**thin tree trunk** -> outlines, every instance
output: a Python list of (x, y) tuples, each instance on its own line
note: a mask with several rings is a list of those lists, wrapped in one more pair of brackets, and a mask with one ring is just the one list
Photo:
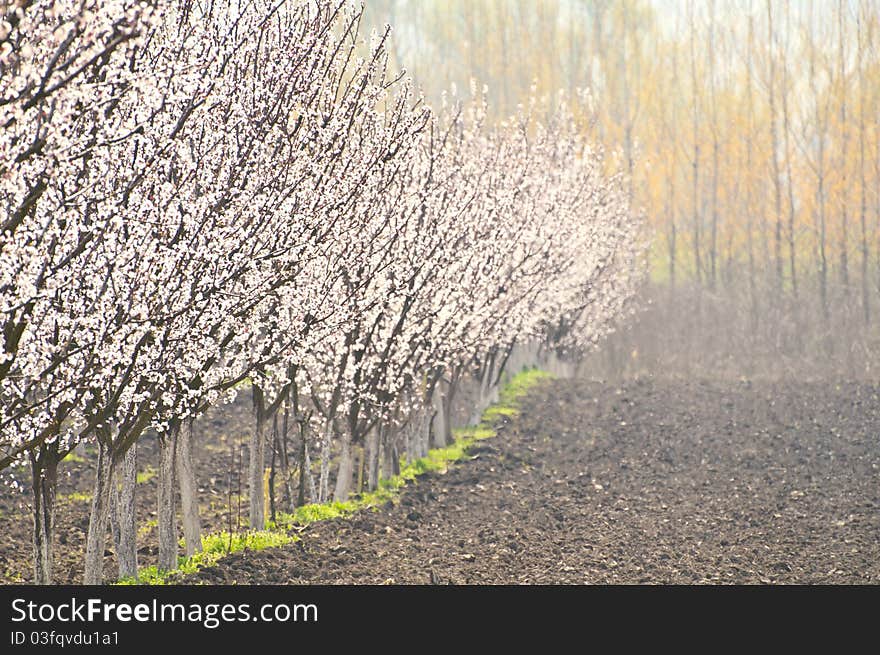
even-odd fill
[(357, 451), (358, 462), (357, 469), (357, 474), (356, 493), (359, 494), (363, 493), (367, 467), (365, 447), (360, 447), (356, 449)]
[(135, 443), (126, 453), (123, 458), (120, 473), (120, 486), (113, 485), (116, 496), (115, 509), (119, 536), (117, 544), (117, 555), (120, 578), (137, 578), (138, 571), (137, 554), (137, 531), (135, 501), (137, 478), (137, 444)]
[(249, 527), (254, 530), (265, 530), (265, 509), (264, 486), (263, 482), (265, 461), (265, 417), (261, 407), (258, 407), (256, 412), (255, 429), (252, 435), (250, 446), (249, 469), (248, 475), (249, 485)]
[[(789, 264), (793, 299), (798, 300), (798, 279), (796, 263), (795, 218), (795, 206), (794, 177), (792, 169), (792, 158), (790, 144), (790, 133), (791, 129), (788, 102), (788, 95), (786, 85), (784, 85), (782, 96), (784, 142), (786, 160), (788, 200), (788, 226)], [(783, 60), (783, 79), (787, 81), (787, 64)]]
[(320, 470), (319, 491), (318, 502), (322, 503), (326, 502), (329, 497), (329, 473), (331, 450), (331, 439), (333, 432), (333, 423), (332, 419), (328, 418), (325, 423), (321, 454)]
[(273, 524), (277, 522), (276, 506), (275, 487), (277, 469), (276, 464), (280, 447), (279, 441), (278, 420), (278, 416), (276, 412), (273, 416), (272, 427), (272, 450), (270, 462), (270, 471), (268, 483), (269, 501), (269, 512), (270, 520)]
[[(877, 236), (876, 252), (880, 254), (880, 106), (877, 106), (875, 111), (874, 136), (875, 151), (874, 154), (874, 178), (875, 190), (874, 195), (875, 199), (874, 210), (874, 232)], [(878, 288), (880, 288), (880, 280), (878, 280)]]
[(793, 342), (797, 353), (801, 353), (803, 349), (803, 336), (801, 326), (801, 314), (799, 298), (799, 287), (797, 269), (795, 230), (795, 200), (791, 145), (791, 124), (789, 106), (789, 70), (786, 53), (789, 35), (791, 31), (790, 20), (790, 6), (786, 0), (785, 5), (785, 25), (782, 33), (786, 35), (785, 47), (780, 49), (781, 85), (782, 126), (788, 210), (788, 233), (789, 271), (791, 287), (791, 321), (793, 325)]
[(108, 514), (109, 525), (114, 549), (118, 553), (120, 549), (121, 539), (121, 528), (119, 522), (120, 512), (118, 511), (119, 495), (119, 490), (117, 485), (113, 485), (113, 489), (110, 495), (110, 508)]
[[(280, 439), (280, 465), (283, 484), (283, 494), (282, 505), (288, 513), (292, 513), (294, 509), (293, 481), (292, 483), (293, 472), (290, 466), (289, 453), (289, 423), (290, 407), (288, 402), (284, 411)], [(302, 465), (303, 460), (301, 456), (300, 461), (300, 465)]]
[(400, 470), (399, 455), (396, 440), (392, 431), (386, 429), (383, 435), (383, 476), (387, 479), (400, 474)]
[(175, 461), (180, 493), (183, 529), (185, 541), (185, 551), (187, 556), (192, 556), (195, 552), (202, 552), (201, 533), (198, 499), (198, 489), (193, 458), (193, 450), (194, 432), (193, 423), (191, 419), (180, 431), (176, 440), (176, 450)]
[(445, 383), (443, 379), (437, 381), (432, 394), (432, 403), (433, 411), (432, 428), (433, 446), (436, 448), (444, 448), (448, 443), (446, 438), (448, 427), (446, 423), (447, 415), (444, 410), (446, 402), (446, 398)]
[[(482, 368), (479, 372), (479, 376), (477, 381), (478, 389), (478, 398), (471, 417), (470, 424), (479, 424), (483, 413), (489, 404), (489, 381), (491, 378), (491, 372), (492, 364), (488, 353)], [(546, 367), (547, 363), (544, 358), (539, 357), (539, 362), (542, 367)]]
[(827, 251), (827, 230), (825, 210), (824, 173), (820, 173), (818, 186), (819, 224), (819, 262), (820, 284), (820, 298), (823, 317), (826, 324), (826, 332), (830, 319), (830, 310), (828, 296), (828, 274)]
[(391, 448), (392, 434), (392, 430), (386, 427), (381, 436), (380, 445), (382, 449), (382, 466), (381, 470), (383, 479), (390, 479), (394, 474), (392, 470)]
[(460, 380), (460, 376), (454, 370), (450, 382), (447, 386), (443, 404), (444, 419), (443, 424), (445, 428), (444, 440), (446, 444), (450, 444), (454, 442), (453, 433), (454, 426), (453, 423), (453, 411), (454, 403)]
[(310, 472), (308, 468), (308, 460), (305, 421), (300, 421), (300, 432), (301, 436), (299, 462), (300, 473), (298, 490), (297, 505), (301, 506), (305, 504), (306, 477)]
[(228, 539), (227, 554), (231, 549), (231, 544), (233, 531), (239, 526), (233, 526), (232, 513), (233, 478), (233, 471), (235, 467), (235, 447), (233, 444), (230, 449), (230, 459), (229, 468), (227, 471), (227, 524)]
[(418, 433), (418, 457), (426, 457), (430, 451), (431, 435), (431, 429), (433, 418), (432, 413), (427, 409), (422, 413), (421, 428)]
[(432, 419), (429, 406), (422, 406), (413, 418), (411, 422), (409, 433), (409, 449), (407, 453), (408, 461), (412, 462), (414, 460), (426, 456), (429, 449), (429, 444), (431, 424)]
[[(816, 182), (815, 205), (817, 209), (815, 213), (816, 229), (818, 236), (817, 250), (819, 285), (823, 332), (822, 340), (826, 355), (831, 355), (833, 348), (833, 342), (830, 331), (830, 313), (827, 284), (828, 268), (826, 243), (825, 186), (825, 135), (827, 124), (828, 108), (823, 112), (820, 104), (821, 96), (818, 83), (817, 48), (815, 39), (811, 33), (809, 61), (809, 87), (815, 103), (815, 115), (814, 115), (817, 146), (817, 159), (815, 167)], [(813, 7), (812, 2), (809, 6), (809, 23), (813, 26)]]
[(692, 101), (691, 106), (693, 138), (692, 179), (692, 210), (694, 259), (696, 280), (699, 286), (702, 282), (701, 235), (701, 220), (699, 202), (699, 182), (700, 176), (699, 169), (700, 161), (699, 112), (699, 98), (698, 91), (700, 84), (697, 73), (696, 34), (696, 25), (693, 5), (689, 7), (690, 18), (690, 42)]
[(367, 487), (369, 491), (376, 491), (379, 481), (379, 453), (382, 433), (385, 431), (379, 422), (370, 432), (367, 438), (368, 442), (367, 453)]
[(712, 140), (711, 214), (710, 240), (710, 263), (709, 286), (712, 291), (716, 291), (717, 278), (718, 242), (718, 196), (719, 162), (720, 148), (718, 134), (718, 128), (715, 63), (715, 40), (714, 36), (715, 22), (715, 9), (714, 0), (710, 4), (710, 12), (709, 21), (710, 25), (709, 48), (710, 105)]
[(53, 562), (53, 550), (55, 519), (55, 505), (57, 489), (57, 469), (59, 458), (57, 440), (52, 443), (41, 446), (37, 455), (31, 454), (33, 501), (33, 550), (34, 584), (43, 585), (52, 584)]
[(672, 179), (674, 176), (670, 174), (670, 208), (668, 213), (670, 230), (669, 237), (669, 279), (670, 299), (674, 299), (676, 282), (676, 248), (677, 234), (676, 229), (675, 184)]
[(414, 427), (417, 421), (417, 415), (413, 413), (403, 428), (403, 444), (404, 452), (408, 462), (412, 462), (415, 456), (415, 432)]
[(772, 50), (775, 35), (773, 25), (772, 0), (767, 0), (768, 32), (768, 41), (770, 45), (769, 60), (769, 107), (770, 111), (769, 124), (771, 140), (770, 144), (774, 194), (775, 229), (774, 234), (775, 285), (777, 293), (777, 302), (782, 299), (778, 296), (782, 291), (783, 273), (782, 235), (781, 182), (781, 175), (778, 154), (777, 120), (775, 98), (775, 60)]
[(103, 566), (107, 532), (114, 467), (115, 463), (108, 447), (102, 441), (99, 445), (98, 465), (93, 493), (90, 517), (86, 540), (84, 584), (89, 585), (99, 585), (103, 583)]
[[(860, 216), (861, 238), (861, 277), (863, 318), (866, 326), (870, 324), (869, 283), (868, 267), (869, 259), (867, 220), (867, 200), (866, 153), (865, 94), (865, 77), (863, 67), (863, 47), (862, 10), (860, 6), (856, 11), (857, 21), (857, 68), (859, 95), (859, 161), (860, 183)], [(880, 196), (876, 200), (880, 205)]]
[[(848, 229), (848, 211), (847, 164), (848, 152), (847, 107), (845, 31), (845, 18), (847, 9), (843, 0), (839, 0), (838, 10), (839, 28), (839, 79), (841, 87), (840, 122), (840, 169), (841, 181), (839, 194), (841, 219), (840, 248), (840, 272), (844, 298), (848, 300), (849, 296)], [(847, 313), (850, 305), (846, 301), (844, 309)]]
[(497, 354), (494, 350), (487, 358), (487, 368), (484, 375), (483, 384), (481, 391), (481, 406), (480, 415), (495, 401), (495, 392), (496, 388), (493, 384), (493, 379), (496, 362)]
[[(746, 82), (747, 86), (747, 118), (748, 132), (746, 136), (746, 164), (745, 177), (746, 195), (746, 225), (750, 305), (749, 340), (752, 346), (757, 336), (758, 320), (758, 301), (756, 279), (756, 272), (753, 236), (753, 218), (754, 208), (752, 182), (753, 171), (752, 167), (753, 157), (754, 108), (751, 55), (752, 57), (754, 35), (753, 18), (749, 17)], [(750, 347), (748, 351), (752, 358), (754, 348)]]
[(303, 446), (305, 461), (304, 470), (308, 484), (309, 494), (309, 503), (316, 503), (318, 496), (313, 475), (311, 473), (311, 459), (307, 440)]
[(177, 568), (178, 560), (178, 533), (176, 524), (175, 471), (177, 427), (159, 439), (160, 450), (158, 480), (157, 528), (159, 545), (158, 560), (158, 569), (164, 571), (169, 571)]
[(407, 461), (411, 462), (420, 457), (420, 437), (422, 422), (422, 417), (423, 411), (421, 410), (410, 420), (410, 424), (407, 427), (407, 436), (406, 451)]
[(344, 430), (341, 439), (341, 450), (334, 495), (334, 500), (339, 501), (343, 501), (347, 500), (350, 490), (353, 470), (353, 456), (352, 451), (351, 436), (349, 430)]

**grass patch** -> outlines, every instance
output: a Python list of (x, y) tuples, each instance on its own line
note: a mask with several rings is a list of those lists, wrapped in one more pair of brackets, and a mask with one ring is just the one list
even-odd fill
[(491, 428), (479, 426), (470, 426), (466, 427), (453, 429), (453, 434), (455, 439), (472, 439), (476, 441), (479, 440), (491, 438), (496, 435), (494, 428)]
[(294, 542), (298, 538), (276, 530), (234, 533), (223, 532), (207, 535), (202, 537), (203, 551), (188, 557), (178, 557), (178, 569), (174, 571), (159, 571), (156, 565), (144, 568), (139, 573), (139, 580), (128, 578), (118, 581), (117, 585), (132, 585), (136, 584), (161, 585), (171, 583), (174, 577), (194, 573), (202, 568), (216, 564), (219, 560), (228, 554), (246, 549), (257, 550), (282, 546)]
[(60, 499), (70, 502), (83, 502), (87, 503), (92, 501), (92, 492), (71, 492), (71, 493), (59, 495)]
[(80, 464), (86, 462), (85, 458), (78, 454), (74, 451), (70, 451), (61, 461), (65, 463), (69, 463)]
[(149, 464), (144, 470), (137, 473), (136, 478), (136, 484), (144, 484), (148, 482), (156, 476), (157, 472), (156, 468)]
[[(533, 388), (542, 382), (554, 378), (552, 374), (536, 368), (528, 368), (515, 375), (501, 390), (499, 396), (499, 402), (495, 405), (486, 410), (488, 412), (494, 408), (503, 408), (505, 407), (512, 408), (517, 415), (519, 408), (519, 401)], [(485, 414), (481, 424), (486, 423)]]
[(268, 522), (266, 530), (235, 533), (223, 532), (202, 536), (203, 551), (190, 557), (179, 557), (179, 569), (169, 572), (159, 571), (155, 565), (140, 570), (138, 581), (133, 578), (122, 580), (116, 584), (137, 584), (158, 585), (170, 583), (178, 576), (194, 573), (202, 568), (216, 564), (225, 555), (244, 549), (259, 550), (286, 545), (299, 539), (289, 531), (318, 521), (345, 518), (365, 509), (377, 509), (388, 502), (393, 502), (407, 483), (428, 472), (446, 471), (450, 465), (463, 459), (476, 442), (496, 436), (496, 426), (502, 418), (510, 418), (519, 414), (519, 402), (533, 387), (554, 376), (538, 369), (525, 369), (512, 378), (499, 394), (499, 401), (484, 412), (478, 425), (453, 430), (455, 442), (447, 447), (430, 450), (428, 455), (410, 462), (402, 461), (401, 474), (380, 481), (377, 490), (359, 494), (346, 501), (335, 501), (322, 504), (310, 504), (299, 507), (292, 513), (278, 513), (276, 523)]
[(518, 414), (518, 410), (514, 407), (500, 405), (488, 407), (481, 418), (485, 422), (494, 423), (503, 418), (512, 418)]
[(158, 523), (156, 519), (150, 519), (138, 528), (138, 538), (144, 539), (149, 533), (152, 529), (157, 527), (157, 523)]
[(26, 582), (21, 572), (14, 571), (11, 569), (7, 568), (4, 574), (5, 584), (25, 583)]

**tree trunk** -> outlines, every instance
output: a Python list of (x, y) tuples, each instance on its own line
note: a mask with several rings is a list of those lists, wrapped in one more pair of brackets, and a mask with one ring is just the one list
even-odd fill
[(422, 416), (421, 428), (418, 434), (419, 440), (419, 444), (418, 457), (426, 457), (430, 451), (431, 428), (433, 418), (431, 413), (429, 411), (425, 411)]
[[(289, 405), (285, 405), (280, 438), (280, 464), (283, 487), (283, 497), (282, 501), (284, 509), (289, 513), (293, 512), (295, 508), (293, 486), (293, 472), (290, 467), (289, 448), (289, 418), (290, 412)], [(300, 466), (302, 466), (304, 459), (301, 452), (300, 457)]]
[(178, 539), (176, 521), (174, 480), (175, 477), (176, 441), (176, 430), (160, 438), (160, 457), (158, 481), (157, 529), (159, 542), (158, 565), (159, 570), (168, 571), (177, 569), (178, 545)]
[(701, 86), (698, 79), (697, 66), (696, 35), (697, 31), (693, 7), (689, 11), (690, 33), (691, 83), (692, 92), (691, 97), (691, 106), (693, 138), (692, 179), (692, 194), (693, 248), (695, 273), (698, 286), (702, 284), (701, 233), (701, 221), (699, 200), (700, 166), (700, 151), (699, 90)]
[(718, 194), (719, 172), (719, 154), (720, 148), (718, 134), (718, 122), (715, 62), (715, 2), (711, 0), (710, 7), (709, 25), (710, 25), (708, 58), (709, 62), (710, 114), (712, 137), (712, 164), (711, 187), (711, 218), (709, 252), (710, 260), (709, 287), (714, 293), (717, 284), (718, 236)]
[(849, 194), (847, 173), (848, 155), (846, 66), (847, 56), (845, 46), (846, 40), (845, 22), (847, 11), (843, 0), (839, 0), (838, 7), (839, 77), (841, 100), (839, 111), (840, 129), (840, 184), (839, 203), (841, 219), (840, 244), (840, 273), (842, 289), (845, 302), (844, 312), (849, 313), (849, 296), (850, 288), (848, 254), (848, 206)]
[(328, 418), (325, 423), (321, 454), (319, 490), (318, 502), (322, 503), (326, 502), (329, 497), (329, 472), (331, 449), (331, 438), (333, 431), (333, 420)]
[(110, 496), (110, 508), (108, 514), (108, 518), (112, 541), (115, 552), (119, 553), (121, 542), (121, 528), (119, 523), (120, 513), (118, 510), (119, 496), (119, 490), (114, 483)]
[(382, 457), (381, 474), (383, 479), (389, 479), (394, 475), (392, 471), (392, 465), (390, 447), (392, 439), (392, 433), (390, 429), (385, 429), (382, 434), (380, 441), (380, 446), (382, 450)]
[(33, 509), (33, 548), (34, 584), (45, 585), (52, 583), (54, 528), (55, 524), (55, 504), (57, 488), (57, 467), (59, 460), (57, 441), (43, 446), (37, 456), (31, 456), (32, 469)]
[[(754, 50), (754, 37), (753, 18), (749, 17), (746, 69), (747, 116), (746, 154), (745, 185), (746, 207), (746, 229), (748, 264), (750, 310), (748, 339), (753, 346), (757, 337), (758, 323), (758, 301), (756, 279), (755, 250), (753, 239), (753, 214), (754, 210), (753, 197), (753, 169), (752, 165), (753, 157), (754, 103), (752, 88), (752, 64), (751, 57)], [(750, 358), (754, 356), (754, 348), (748, 350)]]
[(275, 489), (276, 485), (277, 469), (276, 462), (277, 462), (280, 449), (278, 425), (278, 416), (276, 412), (273, 416), (272, 429), (272, 451), (270, 461), (270, 471), (268, 481), (269, 511), (270, 521), (274, 524), (277, 520), (277, 513)]
[(385, 431), (378, 423), (370, 432), (367, 438), (367, 487), (369, 491), (374, 491), (377, 489), (379, 480), (379, 454), (381, 439), (381, 434)]
[(296, 505), (301, 506), (305, 504), (306, 474), (309, 472), (307, 464), (307, 445), (304, 423), (300, 423), (300, 430), (301, 438), (299, 460), (300, 477), (299, 478), (298, 493)]
[(342, 436), (342, 446), (339, 463), (334, 495), (334, 500), (339, 501), (343, 501), (347, 500), (351, 485), (352, 471), (353, 462), (351, 446), (351, 434), (345, 429)]
[[(863, 319), (866, 326), (870, 324), (870, 284), (868, 271), (869, 259), (867, 216), (868, 205), (867, 200), (866, 153), (866, 126), (865, 122), (866, 110), (866, 96), (863, 57), (864, 48), (861, 10), (857, 10), (857, 74), (859, 97), (859, 164), (860, 186), (860, 215), (861, 237), (861, 278)], [(875, 200), (880, 205), (880, 196)]]
[(455, 395), (457, 391), (458, 381), (455, 377), (452, 382), (446, 386), (445, 393), (443, 399), (442, 411), (444, 416), (443, 420), (444, 432), (444, 440), (447, 445), (454, 442), (453, 432), (454, 424), (453, 410)]
[(137, 480), (137, 442), (126, 453), (122, 460), (122, 466), (121, 485), (118, 490), (114, 487), (116, 494), (116, 522), (119, 527), (119, 540), (116, 547), (116, 556), (119, 563), (119, 578), (137, 578), (137, 516), (134, 503)]
[(118, 539), (116, 544), (119, 573), (120, 578), (136, 578), (138, 573), (137, 556), (137, 526), (136, 521), (135, 498), (137, 478), (137, 444), (135, 443), (126, 453), (122, 461), (120, 485), (118, 489), (113, 485), (115, 497), (115, 520), (118, 527)]
[[(781, 177), (778, 147), (777, 118), (775, 99), (775, 60), (772, 52), (768, 55), (769, 61), (769, 78), (768, 93), (770, 113), (769, 117), (770, 145), (773, 183), (775, 224), (774, 235), (775, 286), (777, 294), (775, 302), (781, 302), (781, 293), (783, 286), (783, 271), (782, 238)], [(775, 33), (773, 24), (772, 1), (768, 0), (766, 5), (768, 20), (768, 43), (773, 43), (775, 39)]]
[(251, 437), (249, 464), (249, 527), (254, 530), (265, 530), (265, 503), (264, 490), (265, 440), (264, 435), (265, 417), (259, 408), (256, 413), (255, 429)]
[(431, 423), (431, 415), (428, 407), (422, 407), (411, 420), (408, 430), (407, 457), (408, 461), (411, 462), (419, 458), (426, 456), (429, 449), (429, 443)]
[[(796, 210), (793, 172), (792, 167), (791, 134), (791, 125), (789, 105), (789, 67), (786, 56), (787, 46), (780, 49), (782, 83), (781, 98), (783, 125), (782, 126), (786, 184), (787, 193), (789, 270), (791, 282), (791, 315), (790, 320), (793, 325), (792, 338), (795, 352), (801, 353), (803, 349), (803, 331), (800, 325), (801, 321), (801, 312), (799, 298), (799, 281), (797, 268), (796, 243)], [(789, 35), (791, 30), (790, 15), (790, 6), (786, 1), (785, 6), (785, 24), (782, 34)]]
[(382, 473), (384, 479), (388, 479), (400, 474), (399, 458), (397, 450), (397, 446), (394, 438), (394, 434), (389, 428), (383, 431), (382, 439), (383, 455)]
[(99, 443), (98, 467), (96, 475), (86, 542), (84, 584), (89, 585), (100, 585), (103, 581), (103, 565), (107, 531), (113, 473), (115, 463), (109, 449), (104, 443)]
[(448, 430), (448, 426), (446, 422), (447, 414), (445, 410), (446, 402), (446, 395), (445, 382), (441, 379), (435, 385), (432, 395), (432, 405), (433, 409), (432, 430), (433, 446), (436, 448), (442, 448), (448, 445), (446, 437)]
[[(488, 362), (480, 370), (476, 381), (477, 391), (477, 398), (471, 414), (469, 423), (473, 425), (479, 424), (484, 410), (488, 406), (486, 399), (487, 380), (490, 374), (488, 368)], [(545, 365), (542, 357), (539, 365)]]
[(478, 408), (476, 414), (476, 419), (472, 422), (476, 424), (482, 419), (483, 412), (492, 404), (494, 396), (493, 376), (496, 362), (496, 356), (493, 352), (491, 355), (487, 355), (485, 367), (480, 381), (479, 402)]
[(404, 441), (404, 448), (407, 461), (412, 462), (416, 455), (416, 448), (415, 437), (416, 431), (415, 426), (417, 422), (417, 417), (411, 417), (409, 423), (405, 426)]
[(400, 475), (401, 471), (399, 454), (397, 444), (391, 441), (390, 448), (392, 474), (396, 476)]
[(188, 421), (178, 434), (176, 442), (175, 465), (180, 492), (183, 528), (185, 540), (185, 551), (187, 556), (191, 556), (196, 552), (202, 552), (200, 519), (198, 501), (198, 489), (193, 460), (193, 444), (194, 438), (192, 421)]
[(311, 459), (307, 441), (304, 441), (303, 446), (304, 459), (305, 463), (303, 469), (300, 469), (305, 473), (309, 491), (309, 503), (316, 503), (318, 495), (316, 490), (314, 478), (311, 473)]

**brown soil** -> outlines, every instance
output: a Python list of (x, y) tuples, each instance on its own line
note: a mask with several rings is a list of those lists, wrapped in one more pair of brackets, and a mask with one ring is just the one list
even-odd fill
[(493, 440), (472, 451), (473, 459), (443, 475), (429, 476), (404, 493), (398, 505), (348, 521), (314, 525), (299, 544), (283, 549), (235, 554), (221, 567), (192, 576), (190, 582), (253, 583), (880, 583), (880, 442), (877, 438), (879, 399), (875, 388), (853, 385), (751, 386), (684, 382), (632, 382), (616, 388), (595, 383), (559, 382), (536, 392), (525, 405), (522, 416)]
[[(286, 548), (239, 552), (185, 580), (190, 583), (808, 583), (880, 583), (880, 388), (863, 384), (769, 384), (644, 380), (612, 385), (579, 381), (559, 381), (538, 389), (525, 403), (520, 417), (471, 451), (471, 458), (444, 474), (428, 475), (406, 489), (398, 502), (349, 520), (318, 523), (303, 531), (301, 541)], [(215, 450), (198, 449), (205, 497), (216, 498), (214, 514), (207, 512), (207, 529), (222, 529), (228, 517), (225, 490), (232, 438)], [(27, 515), (10, 516), (6, 497), (0, 524), (0, 557), (26, 575), (30, 524)], [(61, 510), (60, 579), (77, 579), (85, 514)], [(237, 420), (217, 422), (215, 428), (229, 434), (247, 423), (245, 404)], [(139, 501), (147, 513), (156, 505), (147, 483)], [(145, 544), (155, 542), (155, 533), (144, 537)]]

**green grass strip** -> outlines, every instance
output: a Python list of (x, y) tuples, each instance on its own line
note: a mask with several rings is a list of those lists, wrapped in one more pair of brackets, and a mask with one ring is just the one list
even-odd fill
[(178, 570), (170, 571), (161, 571), (154, 565), (139, 570), (139, 579), (127, 578), (117, 581), (117, 585), (132, 585), (136, 584), (153, 585), (161, 585), (173, 583), (174, 577), (194, 573), (201, 569), (215, 564), (229, 553), (245, 549), (260, 550), (267, 548), (278, 547), (294, 542), (297, 538), (279, 530), (239, 532), (231, 534), (225, 531), (202, 536), (203, 551), (196, 553), (189, 557), (178, 557)]
[(173, 584), (176, 578), (216, 564), (227, 554), (245, 549), (258, 550), (286, 545), (299, 539), (292, 531), (318, 521), (345, 518), (365, 509), (377, 510), (388, 502), (393, 502), (407, 483), (428, 472), (446, 471), (450, 465), (463, 459), (476, 442), (497, 436), (497, 426), (502, 419), (515, 417), (519, 412), (519, 402), (533, 387), (554, 376), (539, 369), (529, 368), (515, 375), (500, 392), (498, 402), (485, 410), (478, 425), (453, 430), (455, 441), (449, 446), (430, 450), (427, 456), (408, 462), (403, 461), (400, 474), (380, 481), (377, 490), (359, 494), (346, 501), (337, 501), (299, 506), (293, 513), (277, 513), (277, 522), (268, 522), (266, 530), (233, 533), (223, 532), (202, 536), (203, 551), (188, 557), (179, 557), (179, 569), (172, 571), (159, 571), (155, 565), (140, 570), (138, 580), (127, 578), (115, 583), (124, 585), (137, 584), (156, 585)]

